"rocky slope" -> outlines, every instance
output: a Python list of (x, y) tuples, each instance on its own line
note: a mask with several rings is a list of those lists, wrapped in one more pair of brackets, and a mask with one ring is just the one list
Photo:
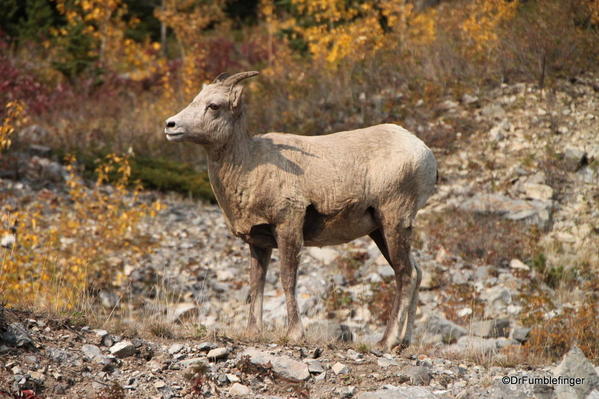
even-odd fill
[[(154, 218), (145, 220), (143, 228), (156, 244), (148, 254), (115, 259), (114, 266), (122, 269), (126, 280), (98, 293), (96, 305), (118, 313), (124, 329), (105, 322), (108, 331), (49, 319), (39, 315), (7, 310), (0, 326), (0, 389), (11, 393), (30, 391), (42, 397), (153, 397), (376, 398), (599, 398), (598, 370), (571, 341), (571, 349), (559, 364), (514, 356), (526, 349), (533, 325), (526, 324), (531, 285), (551, 301), (551, 308), (539, 308), (540, 320), (552, 320), (589, 305), (585, 282), (599, 271), (599, 80), (586, 77), (557, 84), (555, 90), (546, 93), (522, 84), (507, 85), (488, 93), (469, 93), (458, 101), (448, 100), (440, 104), (437, 118), (414, 129), (420, 133), (452, 129), (456, 139), (445, 148), (435, 148), (440, 164), (441, 179), (436, 193), (419, 216), (416, 259), (425, 272), (421, 289), (415, 345), (403, 352), (381, 353), (372, 344), (382, 335), (386, 290), (393, 273), (371, 241), (363, 239), (338, 247), (304, 250), (298, 283), (299, 306), (308, 334), (305, 344), (288, 343), (281, 334), (285, 320), (284, 297), (280, 284), (276, 251), (266, 280), (264, 315), (268, 331), (260, 338), (246, 338), (247, 250), (242, 242), (229, 235), (218, 207), (171, 197), (162, 198), (167, 208)], [(433, 240), (451, 232), (454, 222), (465, 214), (489, 216), (512, 222), (526, 235), (534, 229), (543, 258), (542, 267), (528, 259), (482, 256), (476, 262)], [(61, 182), (61, 166), (39, 155), (24, 162), (25, 180), (0, 180), (0, 188), (17, 198), (36, 196), (39, 179)], [(548, 270), (572, 270), (581, 288), (565, 289), (547, 280)], [(472, 120), (471, 127), (456, 127), (455, 120)], [(556, 377), (585, 378), (579, 385), (575, 380), (550, 381)], [(173, 330), (159, 334), (156, 325)], [(472, 234), (484, 234), (473, 225)]]

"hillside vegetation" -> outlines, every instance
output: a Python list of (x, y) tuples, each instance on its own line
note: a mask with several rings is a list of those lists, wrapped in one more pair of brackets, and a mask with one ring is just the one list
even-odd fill
[[(599, 70), (599, 0), (309, 0), (245, 1), (223, 0), (0, 0), (0, 393), (0, 398), (249, 397), (276, 398), (501, 398), (505, 397), (594, 398), (599, 390), (599, 330)], [(266, 280), (264, 317), (267, 330), (260, 336), (246, 336), (248, 279), (246, 245), (231, 235), (211, 192), (202, 151), (196, 146), (167, 143), (162, 134), (164, 120), (184, 106), (221, 71), (259, 70), (262, 74), (247, 83), (248, 121), (252, 132), (278, 131), (314, 135), (388, 122), (408, 127), (432, 148), (439, 163), (438, 189), (416, 218), (414, 256), (424, 270), (412, 347), (382, 354), (372, 345), (381, 336), (391, 304), (392, 272), (372, 241), (365, 238), (337, 247), (304, 249), (299, 272), (298, 300), (308, 339), (296, 344), (284, 338), (285, 309), (276, 250)], [(586, 377), (586, 384), (504, 384), (500, 378), (559, 376)]]

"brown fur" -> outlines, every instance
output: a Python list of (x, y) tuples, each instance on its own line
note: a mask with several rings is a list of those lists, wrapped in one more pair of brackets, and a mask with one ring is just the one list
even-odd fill
[[(262, 297), (265, 277), (272, 248), (279, 248), (281, 263), (281, 279), (286, 296), (289, 333), (296, 340), (304, 336), (294, 293), (301, 246), (319, 246), (340, 244), (369, 234), (396, 273), (396, 292), (390, 318), (381, 344), (388, 348), (400, 343), (409, 344), (420, 281), (420, 270), (410, 256), (410, 240), (412, 221), (433, 191), (437, 173), (435, 159), (429, 148), (411, 133), (396, 125), (387, 124), (327, 135), (309, 137), (290, 134), (272, 133), (250, 137), (245, 126), (240, 81), (258, 73), (246, 72), (227, 77), (220, 77), (212, 84), (205, 87), (189, 106), (167, 121), (165, 132), (170, 141), (188, 141), (200, 144), (207, 150), (210, 180), (216, 197), (231, 231), (250, 245), (250, 270), (251, 298), (249, 328), (259, 330), (262, 325)], [(407, 294), (402, 302), (402, 291)], [(402, 288), (409, 283), (408, 291)]]

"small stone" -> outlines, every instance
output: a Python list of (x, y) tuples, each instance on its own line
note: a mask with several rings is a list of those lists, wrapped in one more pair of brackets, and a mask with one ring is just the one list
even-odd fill
[(529, 271), (530, 269), (530, 267), (518, 259), (512, 259), (509, 264), (510, 268), (517, 270)]
[(319, 374), (325, 371), (320, 361), (312, 359), (308, 359), (304, 361), (308, 364), (308, 371), (311, 373)]
[(166, 383), (162, 380), (158, 380), (154, 382), (154, 386), (156, 389), (160, 389), (165, 387), (166, 385)]
[(233, 383), (240, 382), (240, 378), (238, 377), (234, 374), (226, 374), (226, 376), (229, 382)]
[(346, 353), (347, 357), (352, 360), (357, 362), (362, 361), (364, 357), (362, 353), (357, 352), (352, 349), (348, 349)]
[(333, 372), (337, 375), (344, 374), (348, 374), (350, 370), (349, 369), (347, 366), (339, 362), (336, 362), (331, 368)]
[(173, 355), (181, 351), (184, 347), (184, 345), (177, 343), (173, 344), (168, 348), (168, 353), (172, 355)]
[(191, 359), (187, 359), (180, 361), (180, 364), (185, 368), (198, 365), (206, 365), (207, 367), (206, 359), (204, 358), (189, 358)]
[(461, 309), (458, 311), (456, 313), (458, 317), (465, 317), (470, 315), (474, 312), (473, 311), (470, 307), (466, 307), (462, 309)]
[(229, 394), (233, 396), (246, 396), (251, 394), (251, 389), (245, 385), (238, 383), (234, 383), (229, 389)]
[(527, 341), (530, 333), (531, 332), (531, 328), (523, 327), (515, 327), (513, 330), (512, 334), (512, 338), (517, 341), (521, 343), (523, 343)]
[(100, 348), (94, 345), (86, 344), (81, 346), (81, 350), (86, 358), (90, 360), (92, 360), (98, 363), (101, 363), (105, 357), (102, 353)]
[(443, 338), (443, 342), (450, 343), (448, 342), (453, 342), (457, 339), (467, 334), (467, 330), (464, 328), (448, 320), (446, 320), (436, 315), (432, 315), (424, 323), (423, 327), (427, 333), (433, 335), (440, 334)]
[(329, 248), (309, 247), (307, 253), (315, 259), (321, 262), (325, 265), (331, 264), (339, 255), (339, 254), (335, 249)]
[(334, 392), (339, 395), (340, 398), (352, 398), (356, 391), (356, 387), (354, 386), (342, 386), (344, 387), (339, 387), (335, 388)]
[(571, 171), (575, 171), (579, 169), (588, 163), (588, 158), (586, 152), (578, 148), (572, 147), (566, 147), (564, 153), (564, 161), (566, 165), (567, 170)]
[(392, 359), (382, 358), (378, 358), (377, 361), (377, 365), (382, 368), (384, 369), (389, 367), (392, 366), (399, 366), (399, 363), (396, 361)]
[(136, 351), (135, 346), (129, 341), (122, 341), (113, 345), (110, 349), (111, 354), (118, 358), (123, 358), (134, 355)]
[(228, 356), (229, 351), (228, 349), (224, 347), (219, 347), (221, 348), (216, 348), (209, 351), (207, 355), (208, 359), (215, 360), (225, 358)]
[(462, 97), (462, 102), (467, 105), (473, 104), (478, 102), (479, 100), (480, 99), (476, 96), (465, 93)]
[(429, 385), (431, 380), (431, 374), (429, 368), (422, 366), (413, 366), (405, 370), (404, 374), (409, 377), (410, 381), (412, 385)]
[(217, 345), (211, 342), (201, 342), (197, 347), (198, 350), (207, 352), (213, 349), (217, 348)]
[(302, 381), (307, 379), (310, 377), (310, 373), (306, 364), (302, 362), (293, 359), (287, 356), (276, 356), (264, 351), (253, 348), (248, 348), (240, 354), (240, 357), (248, 356), (251, 363), (265, 366), (270, 363), (274, 372), (282, 377), (298, 381)]
[(527, 198), (544, 201), (551, 200), (553, 197), (554, 191), (553, 193), (553, 188), (547, 185), (543, 184), (529, 183), (525, 183), (522, 188)]

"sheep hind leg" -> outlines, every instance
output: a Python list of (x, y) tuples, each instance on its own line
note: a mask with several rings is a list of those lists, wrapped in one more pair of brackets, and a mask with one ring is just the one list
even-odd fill
[(383, 336), (378, 345), (388, 350), (401, 343), (399, 335), (405, 331), (411, 332), (411, 328), (406, 328), (406, 324), (413, 322), (413, 316), (411, 318), (408, 310), (412, 306), (412, 298), (402, 298), (404, 291), (404, 285), (409, 285), (406, 293), (410, 295), (414, 290), (415, 285), (412, 281), (412, 266), (410, 260), (410, 233), (411, 229), (400, 226), (394, 228), (380, 229), (370, 234), (395, 273), (396, 288), (392, 306), (389, 315), (389, 319)]
[[(282, 227), (277, 230), (277, 244), (279, 251), (281, 266), (281, 280), (285, 295), (287, 312), (287, 322), (288, 326), (287, 335), (291, 340), (298, 341), (304, 339), (304, 332), (299, 313), (296, 295), (297, 271), (300, 257), (299, 253), (303, 243), (301, 230), (297, 231), (291, 226)], [(292, 226), (302, 226), (302, 223), (298, 223)]]
[(405, 319), (405, 325), (400, 320), (400, 326), (403, 326), (402, 332), (400, 336), (400, 345), (403, 347), (408, 347), (411, 343), (417, 307), (418, 301), (418, 293), (422, 278), (422, 272), (420, 267), (412, 255), (410, 253), (410, 260), (412, 268), (411, 275), (411, 283), (403, 302), (407, 305), (402, 311), (402, 319)]
[(262, 329), (263, 294), (264, 290), (265, 280), (272, 252), (272, 248), (261, 248), (250, 244), (250, 296), (249, 294), (250, 307), (248, 321), (248, 332), (252, 335), (259, 333)]

